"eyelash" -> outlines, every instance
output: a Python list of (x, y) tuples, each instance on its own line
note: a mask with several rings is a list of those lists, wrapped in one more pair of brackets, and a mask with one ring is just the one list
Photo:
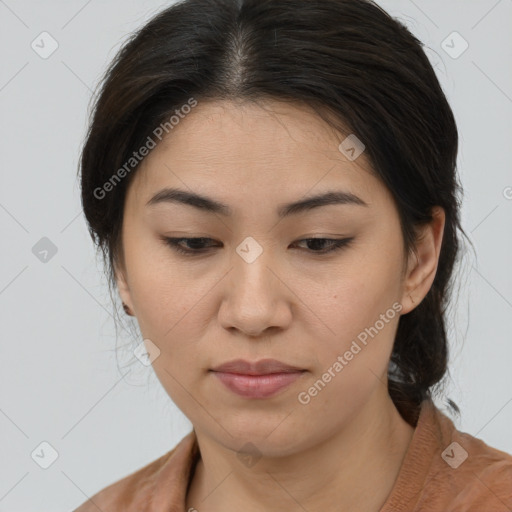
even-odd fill
[[(183, 241), (189, 242), (192, 241), (203, 241), (212, 240), (212, 239), (203, 237), (195, 238), (178, 238), (162, 237), (163, 242), (177, 253), (187, 256), (192, 256), (204, 254), (208, 252), (205, 248), (199, 249), (186, 249), (178, 244)], [(329, 242), (331, 246), (328, 250), (318, 251), (310, 251), (316, 255), (323, 255), (332, 253), (348, 246), (353, 240), (353, 238), (335, 239), (322, 238), (318, 237), (319, 238), (310, 238), (299, 240), (299, 242), (305, 241), (318, 240)]]

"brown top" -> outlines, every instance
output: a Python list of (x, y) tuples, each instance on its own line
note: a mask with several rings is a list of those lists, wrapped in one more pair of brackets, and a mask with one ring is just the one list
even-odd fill
[[(393, 488), (380, 512), (512, 512), (512, 455), (491, 447), (479, 439), (456, 429), (452, 421), (429, 400), (425, 400), (422, 405), (417, 425)], [(197, 461), (200, 456), (194, 429), (171, 450), (171, 451), (140, 469), (103, 489), (73, 512), (177, 512), (185, 512), (187, 490)]]

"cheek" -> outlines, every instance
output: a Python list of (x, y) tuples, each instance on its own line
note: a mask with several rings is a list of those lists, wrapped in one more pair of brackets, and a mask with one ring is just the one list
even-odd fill
[(373, 258), (367, 257), (359, 263), (349, 267), (339, 274), (331, 277), (330, 284), (321, 291), (317, 298), (315, 309), (318, 315), (329, 329), (321, 329), (326, 333), (323, 337), (321, 362), (324, 367), (332, 366), (338, 355), (347, 354), (346, 360), (353, 366), (352, 361), (358, 361), (362, 364), (374, 366), (375, 372), (380, 371), (390, 355), (399, 318), (400, 305), (398, 301), (399, 295), (399, 266), (396, 259), (389, 258), (383, 259), (377, 256)]
[(181, 286), (183, 279), (179, 275), (178, 270), (171, 265), (168, 255), (166, 260), (165, 247), (161, 242), (146, 232), (143, 231), (125, 239), (125, 259), (129, 280), (130, 296), (137, 314), (137, 319), (142, 335), (146, 338), (159, 340), (164, 333), (171, 328), (185, 312), (187, 296)]
[(160, 356), (152, 363), (159, 378), (166, 381), (165, 387), (174, 389), (173, 379), (164, 371), (166, 370), (182, 382), (184, 378), (196, 377), (203, 359), (197, 355), (200, 351), (199, 342), (206, 337), (205, 333), (210, 326), (215, 313), (215, 306), (212, 301), (216, 284), (220, 281), (224, 272), (220, 271), (198, 274), (198, 266), (178, 264), (163, 250), (151, 250), (149, 244), (142, 249), (142, 243), (127, 257), (127, 266), (130, 277), (131, 296), (137, 315), (137, 320), (142, 337), (150, 340), (160, 349)]
[(132, 286), (134, 303), (137, 313), (137, 320), (144, 337), (155, 338), (158, 343), (167, 347), (174, 344), (174, 340), (193, 340), (200, 331), (201, 322), (200, 318), (204, 315), (207, 302), (206, 297), (210, 288), (209, 281), (197, 282), (192, 282), (176, 273), (166, 270), (161, 272), (156, 266), (150, 270), (146, 269), (134, 278)]

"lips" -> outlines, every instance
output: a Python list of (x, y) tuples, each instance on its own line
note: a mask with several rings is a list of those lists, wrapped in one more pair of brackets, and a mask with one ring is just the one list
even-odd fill
[(289, 373), (305, 371), (304, 369), (286, 364), (280, 361), (273, 359), (265, 359), (254, 362), (245, 361), (241, 359), (226, 362), (216, 367), (211, 371), (226, 373), (232, 373), (244, 375), (265, 375), (279, 373)]
[(211, 370), (217, 378), (226, 388), (240, 396), (249, 399), (262, 399), (271, 397), (289, 386), (303, 375), (307, 371), (298, 367), (289, 365), (274, 359), (265, 359), (253, 363), (239, 359), (222, 364)]

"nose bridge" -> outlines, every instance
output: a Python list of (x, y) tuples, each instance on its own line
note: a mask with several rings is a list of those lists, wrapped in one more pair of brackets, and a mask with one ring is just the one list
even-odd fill
[(262, 293), (266, 296), (271, 293), (272, 283), (275, 279), (275, 277), (271, 270), (275, 256), (270, 243), (269, 244), (270, 237), (256, 239), (252, 237), (246, 237), (236, 248), (233, 260), (234, 272), (232, 273), (234, 282), (233, 285), (238, 289), (237, 283), (241, 286), (241, 291), (244, 292), (243, 287), (247, 287), (249, 293), (253, 295)]
[(275, 267), (274, 252), (270, 246), (263, 241), (249, 237), (237, 246), (232, 262), (232, 269), (220, 313), (222, 322), (225, 328), (235, 327), (244, 332), (256, 335), (271, 326), (279, 325), (288, 315), (282, 315), (284, 309), (278, 304), (283, 298), (279, 297), (280, 283), (275, 274), (280, 274)]

